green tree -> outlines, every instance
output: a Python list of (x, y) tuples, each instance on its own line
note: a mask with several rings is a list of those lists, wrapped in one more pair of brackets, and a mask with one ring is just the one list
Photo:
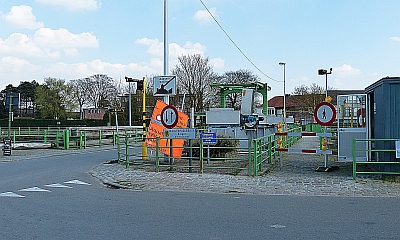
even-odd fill
[(38, 106), (40, 113), (41, 118), (50, 119), (65, 119), (67, 116), (67, 110), (71, 110), (73, 106), (70, 100), (70, 91), (69, 87), (65, 84), (65, 80), (52, 78), (49, 77), (44, 80), (44, 84), (40, 85), (36, 88), (35, 95), (35, 101)]
[(20, 93), (20, 105), (21, 105), (19, 113), (20, 113), (20, 116), (31, 117), (35, 117), (35, 115), (36, 105), (34, 104), (35, 98), (35, 92), (36, 88), (40, 85), (34, 80), (32, 82), (26, 81), (20, 83), (16, 90)]
[(17, 87), (15, 87), (11, 84), (10, 84), (6, 86), (6, 88), (1, 91), (0, 106), (0, 117), (3, 118), (8, 118), (8, 108), (7, 110), (5, 106), (6, 98), (6, 94), (9, 93), (16, 93), (17, 91)]

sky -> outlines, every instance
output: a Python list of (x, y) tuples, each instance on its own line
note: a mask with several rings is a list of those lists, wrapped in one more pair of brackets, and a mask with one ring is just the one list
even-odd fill
[[(285, 93), (291, 93), (296, 86), (316, 84), (325, 86), (325, 76), (318, 76), (318, 69), (333, 69), (328, 78), (328, 87), (343, 90), (362, 90), (383, 77), (400, 75), (400, 20), (398, 16), (400, 1), (396, 0), (377, 1), (373, 0), (245, 0), (168, 0), (168, 23), (169, 69), (174, 68), (180, 55), (199, 54), (209, 59), (214, 71), (219, 74), (229, 71), (248, 70), (259, 77), (260, 81), (268, 84), (272, 89), (268, 94), (268, 98), (283, 94), (285, 74)], [(127, 76), (140, 79), (145, 76), (163, 76), (163, 36), (164, 0), (0, 0), (0, 90), (9, 84), (18, 86), (21, 81), (35, 80), (41, 84), (46, 77), (69, 80), (82, 78), (97, 74), (105, 74), (118, 80)], [(204, 5), (208, 8), (218, 23), (209, 14)], [(285, 71), (279, 62), (286, 62)]]

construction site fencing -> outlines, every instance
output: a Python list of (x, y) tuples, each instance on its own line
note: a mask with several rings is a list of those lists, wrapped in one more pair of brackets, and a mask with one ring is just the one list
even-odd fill
[(353, 179), (356, 180), (357, 178), (357, 174), (369, 174), (392, 175), (400, 175), (400, 171), (361, 171), (357, 169), (357, 165), (373, 165), (377, 166), (390, 165), (399, 165), (400, 161), (357, 161), (357, 152), (371, 152), (369, 153), (376, 152), (382, 152), (380, 153), (387, 152), (396, 152), (395, 146), (391, 149), (362, 149), (364, 150), (357, 149), (357, 142), (361, 143), (364, 142), (370, 143), (383, 142), (391, 142), (400, 141), (400, 139), (357, 139), (353, 138), (352, 141), (353, 168)]

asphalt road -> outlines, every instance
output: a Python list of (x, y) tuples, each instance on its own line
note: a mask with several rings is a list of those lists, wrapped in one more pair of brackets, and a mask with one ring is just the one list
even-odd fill
[(136, 191), (107, 188), (87, 173), (91, 167), (106, 160), (115, 159), (115, 151), (90, 152), (86, 150), (79, 154), (57, 156), (11, 162), (0, 162), (0, 239), (220, 239), (398, 239), (400, 232), (398, 225), (400, 213), (400, 198), (314, 197), (300, 196), (279, 196), (257, 195), (146, 191)]

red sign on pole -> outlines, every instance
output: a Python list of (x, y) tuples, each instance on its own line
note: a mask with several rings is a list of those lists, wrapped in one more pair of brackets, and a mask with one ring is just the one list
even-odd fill
[(318, 104), (314, 111), (314, 115), (316, 122), (322, 126), (328, 126), (332, 124), (336, 118), (336, 110), (334, 106), (330, 103), (326, 102), (320, 102), (322, 103)]
[(161, 121), (163, 125), (164, 126), (169, 129), (173, 128), (177, 125), (178, 121), (178, 111), (175, 107), (171, 105), (166, 105), (168, 106), (164, 107), (161, 113)]

